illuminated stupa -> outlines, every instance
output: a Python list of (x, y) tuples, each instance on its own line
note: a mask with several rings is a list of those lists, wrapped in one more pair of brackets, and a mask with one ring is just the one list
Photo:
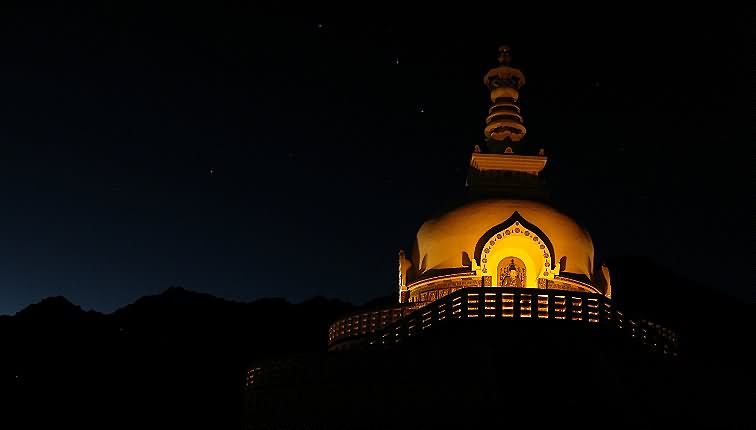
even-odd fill
[(484, 144), (476, 146), (471, 157), (467, 184), (473, 200), (423, 224), (419, 229), (410, 260), (400, 253), (400, 302), (425, 303), (440, 298), (462, 286), (507, 287), (553, 289), (601, 294), (611, 298), (607, 268), (594, 268), (594, 250), (590, 235), (568, 216), (541, 202), (545, 196), (539, 176), (548, 161), (543, 150), (531, 151), (523, 142), (526, 131), (520, 110), (515, 103), (519, 97), (519, 90), (525, 82), (523, 73), (510, 65), (511, 56), (509, 46), (500, 46), (499, 51), (499, 65), (486, 73), (484, 80), (493, 103), (486, 120)]
[(498, 64), (484, 75), (484, 83), (489, 91), (492, 104), (486, 119), (483, 141), (472, 150), (467, 180), (469, 198), (467, 202), (423, 223), (417, 233), (411, 253), (399, 252), (398, 303), (394, 306), (357, 312), (335, 322), (329, 329), (330, 349), (346, 349), (362, 345), (393, 344), (421, 334), (427, 328), (461, 318), (526, 319), (561, 320), (609, 325), (667, 354), (674, 354), (674, 334), (650, 322), (639, 322), (628, 319), (613, 306), (609, 269), (595, 260), (593, 241), (588, 232), (569, 216), (548, 205), (548, 197), (540, 175), (547, 162), (544, 150), (527, 143), (523, 116), (516, 103), (525, 80), (523, 73), (511, 65), (511, 52), (509, 46), (499, 46)]
[[(342, 317), (329, 326), (328, 351), (254, 364), (247, 372), (245, 409), (251, 428), (475, 428), (523, 425), (557, 429), (576, 424), (583, 428), (623, 428), (617, 415), (640, 412), (648, 407), (638, 400), (648, 381), (664, 380), (664, 367), (636, 368), (635, 363), (664, 361), (677, 353), (677, 334), (653, 322), (623, 314), (614, 304), (608, 267), (595, 261), (593, 241), (587, 231), (569, 216), (548, 205), (548, 197), (540, 176), (548, 160), (543, 150), (526, 141), (524, 119), (516, 103), (525, 80), (521, 71), (511, 66), (509, 47), (499, 48), (499, 65), (484, 75), (493, 105), (489, 111), (481, 143), (472, 149), (467, 180), (467, 201), (421, 224), (410, 252), (398, 251), (398, 302), (381, 307), (365, 308)], [(621, 372), (627, 384), (611, 378)]]

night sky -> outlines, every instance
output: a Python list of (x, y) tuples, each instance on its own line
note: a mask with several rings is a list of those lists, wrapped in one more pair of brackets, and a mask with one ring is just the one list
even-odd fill
[(397, 251), (409, 248), (421, 223), (462, 196), (470, 150), (483, 139), (483, 125), (489, 102), (481, 77), (495, 62), (497, 44), (508, 43), (513, 47), (513, 63), (527, 76), (520, 103), (528, 131), (528, 144), (545, 148), (549, 161), (544, 173), (557, 208), (575, 217), (591, 232), (599, 258), (642, 254), (677, 273), (749, 302), (756, 298), (752, 282), (753, 152), (753, 41), (751, 13), (720, 8), (635, 10), (578, 8), (521, 10), (514, 8), (438, 17), (394, 11), (366, 15), (355, 10), (351, 17), (263, 15), (251, 8), (214, 6), (143, 7), (130, 2), (126, 5), (85, 8), (2, 9), (0, 21), (0, 314), (11, 314), (44, 297), (62, 295), (86, 309), (110, 312), (141, 297), (176, 286), (241, 301), (274, 296), (297, 302), (318, 295), (359, 302), (396, 292)]

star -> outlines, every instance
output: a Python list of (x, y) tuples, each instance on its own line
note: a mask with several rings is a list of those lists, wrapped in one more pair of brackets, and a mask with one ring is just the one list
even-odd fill
[(211, 168), (209, 171), (209, 172), (211, 175), (215, 173), (215, 169)]
[(399, 64), (399, 58), (396, 58), (394, 63), (397, 65)]

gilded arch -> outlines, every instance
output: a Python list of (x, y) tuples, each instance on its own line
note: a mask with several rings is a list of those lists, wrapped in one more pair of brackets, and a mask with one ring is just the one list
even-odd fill
[[(548, 237), (538, 227), (524, 219), (516, 210), (508, 219), (490, 229), (480, 237), (476, 245), (475, 250), (474, 257), (476, 261), (481, 262), (486, 246), (494, 246), (490, 242), (502, 238), (506, 233), (499, 237), (499, 235), (506, 231), (508, 227), (512, 227), (509, 234), (524, 234), (528, 232), (527, 236), (532, 237), (534, 241), (540, 245), (544, 245), (544, 250), (548, 250), (550, 264), (549, 269), (554, 270), (556, 266), (554, 259), (554, 249), (552, 244)], [(516, 232), (515, 228), (521, 228), (522, 232)]]

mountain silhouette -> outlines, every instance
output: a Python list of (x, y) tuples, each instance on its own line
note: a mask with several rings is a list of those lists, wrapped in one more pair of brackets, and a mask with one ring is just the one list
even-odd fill
[(32, 322), (35, 321), (46, 321), (55, 320), (58, 324), (65, 323), (76, 323), (93, 322), (104, 315), (95, 311), (85, 311), (79, 306), (72, 303), (63, 296), (55, 296), (46, 298), (35, 304), (32, 304), (21, 310), (14, 315), (16, 319)]
[[(82, 428), (184, 427), (189, 428), (240, 428), (245, 374), (247, 368), (260, 361), (295, 356), (325, 356), (328, 325), (339, 317), (355, 310), (395, 303), (396, 295), (387, 295), (358, 306), (335, 299), (317, 297), (295, 304), (281, 298), (265, 298), (250, 302), (233, 301), (173, 286), (159, 294), (142, 297), (110, 314), (86, 311), (62, 297), (50, 297), (0, 320), (0, 336), (3, 340), (3, 352), (0, 356), (0, 400), (9, 410), (6, 420), (23, 424), (7, 428), (39, 428), (47, 426)], [(651, 319), (680, 331), (681, 353), (688, 357), (685, 365), (697, 370), (705, 362), (706, 366), (725, 369), (725, 363), (750, 372), (753, 356), (744, 341), (753, 333), (754, 305), (745, 305), (698, 282), (682, 279), (642, 256), (609, 259), (615, 303), (629, 314)], [(723, 387), (713, 380), (704, 381), (716, 390)]]
[(350, 303), (319, 297), (295, 304), (279, 298), (262, 299), (249, 303), (231, 301), (172, 286), (160, 294), (144, 297), (110, 314), (85, 311), (62, 297), (52, 297), (28, 306), (13, 316), (0, 319), (0, 334), (4, 340), (4, 353), (1, 359), (0, 391), (13, 419), (31, 428), (67, 423), (77, 428), (124, 428), (145, 425), (198, 428), (238, 428), (241, 412), (241, 393), (245, 369), (255, 360), (295, 353), (325, 351), (328, 324), (342, 314), (355, 309)]

